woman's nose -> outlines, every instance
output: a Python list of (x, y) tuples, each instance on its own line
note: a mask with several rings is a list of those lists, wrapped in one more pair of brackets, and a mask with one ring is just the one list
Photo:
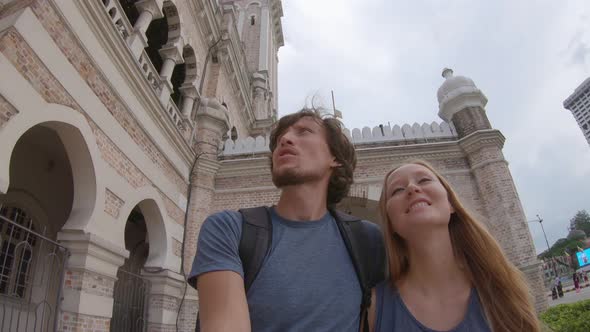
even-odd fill
[(420, 187), (415, 184), (411, 183), (407, 186), (407, 191), (408, 195), (413, 195), (411, 194), (416, 193), (420, 191)]

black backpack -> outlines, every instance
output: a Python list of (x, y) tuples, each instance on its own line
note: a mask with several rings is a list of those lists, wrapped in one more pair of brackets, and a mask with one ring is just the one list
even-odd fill
[[(368, 308), (371, 303), (371, 289), (385, 278), (386, 255), (381, 234), (373, 232), (364, 224), (368, 222), (353, 216), (330, 209), (330, 212), (335, 219), (354, 266), (362, 292), (362, 297), (360, 311), (360, 321), (359, 332), (362, 325), (364, 332), (368, 332)], [(272, 223), (269, 208), (264, 206), (251, 208), (239, 209), (243, 219), (242, 232), (239, 245), (239, 253), (244, 271), (244, 280), (245, 292), (247, 293), (252, 283), (256, 278), (272, 245)], [(198, 314), (195, 332), (200, 332), (199, 319)]]

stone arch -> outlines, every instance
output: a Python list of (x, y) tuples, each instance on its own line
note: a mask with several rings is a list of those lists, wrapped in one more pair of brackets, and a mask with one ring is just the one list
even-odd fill
[(194, 50), (190, 44), (186, 44), (183, 49), (183, 55), (185, 67), (185, 75), (183, 83), (193, 83), (197, 79), (198, 73), (198, 64), (196, 56)]
[[(11, 121), (11, 125), (4, 128), (0, 135), (0, 139), (3, 143), (0, 147), (0, 160), (10, 161), (15, 147), (19, 139), (27, 132), (35, 127), (54, 132), (62, 143), (68, 158), (72, 173), (73, 185), (73, 199), (71, 209), (64, 228), (75, 229), (84, 229), (87, 225), (97, 206), (104, 201), (104, 190), (100, 178), (95, 176), (103, 166), (93, 132), (85, 118), (71, 108), (62, 105), (52, 104), (47, 104), (41, 112), (21, 112)], [(0, 193), (7, 193), (10, 182), (10, 162), (0, 163)]]
[(131, 209), (128, 214), (123, 215), (126, 219), (124, 225), (123, 240), (125, 248), (129, 253), (123, 265), (117, 269), (117, 279), (114, 285), (113, 294), (113, 307), (110, 331), (144, 331), (148, 322), (146, 312), (149, 305), (150, 283), (143, 276), (146, 267), (161, 267), (166, 255), (166, 235), (163, 218), (157, 202), (150, 198), (143, 198), (136, 204), (128, 204)]
[(171, 1), (169, 0), (164, 2), (162, 10), (167, 20), (168, 25), (167, 44), (174, 44), (181, 36), (181, 21), (176, 5)]
[[(171, 82), (173, 89), (171, 97), (178, 107), (182, 107), (180, 103), (183, 97), (185, 97), (187, 90), (189, 90), (192, 85), (193, 88), (197, 77), (197, 60), (193, 48), (187, 43), (182, 50), (182, 57), (185, 62), (175, 65), (171, 78)], [(195, 96), (190, 97), (194, 100)], [(181, 91), (185, 88), (185, 92)]]
[(170, 254), (168, 237), (169, 231), (166, 226), (166, 223), (164, 219), (166, 215), (164, 205), (160, 195), (153, 186), (139, 188), (134, 191), (121, 209), (118, 224), (125, 225), (129, 216), (135, 208), (139, 209), (145, 218), (149, 247), (149, 253), (144, 267), (155, 268), (164, 268), (167, 264), (169, 254)]
[(244, 7), (247, 8), (251, 6), (256, 6), (261, 7), (262, 5), (260, 1), (252, 1), (248, 3), (248, 4)]

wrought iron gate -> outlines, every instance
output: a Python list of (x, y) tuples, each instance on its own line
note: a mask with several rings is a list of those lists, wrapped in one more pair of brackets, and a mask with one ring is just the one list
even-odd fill
[(57, 330), (62, 292), (62, 287), (66, 262), (69, 256), (68, 249), (41, 234), (36, 232), (34, 222), (22, 209), (0, 205), (0, 330), (21, 332), (52, 331)]
[(113, 315), (111, 321), (110, 331), (115, 332), (143, 332), (147, 330), (147, 316), (148, 312), (147, 307), (149, 304), (149, 297), (151, 285), (150, 281), (140, 275), (126, 271), (121, 267), (117, 273), (117, 280), (114, 290), (114, 294)]

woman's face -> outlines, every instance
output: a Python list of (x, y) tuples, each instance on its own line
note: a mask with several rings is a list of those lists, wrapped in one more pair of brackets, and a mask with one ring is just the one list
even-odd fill
[(407, 164), (397, 169), (390, 174), (386, 182), (386, 210), (394, 231), (405, 239), (419, 236), (422, 230), (431, 227), (448, 227), (450, 215), (454, 210), (449, 201), (447, 191), (435, 175), (426, 167), (416, 164)]

